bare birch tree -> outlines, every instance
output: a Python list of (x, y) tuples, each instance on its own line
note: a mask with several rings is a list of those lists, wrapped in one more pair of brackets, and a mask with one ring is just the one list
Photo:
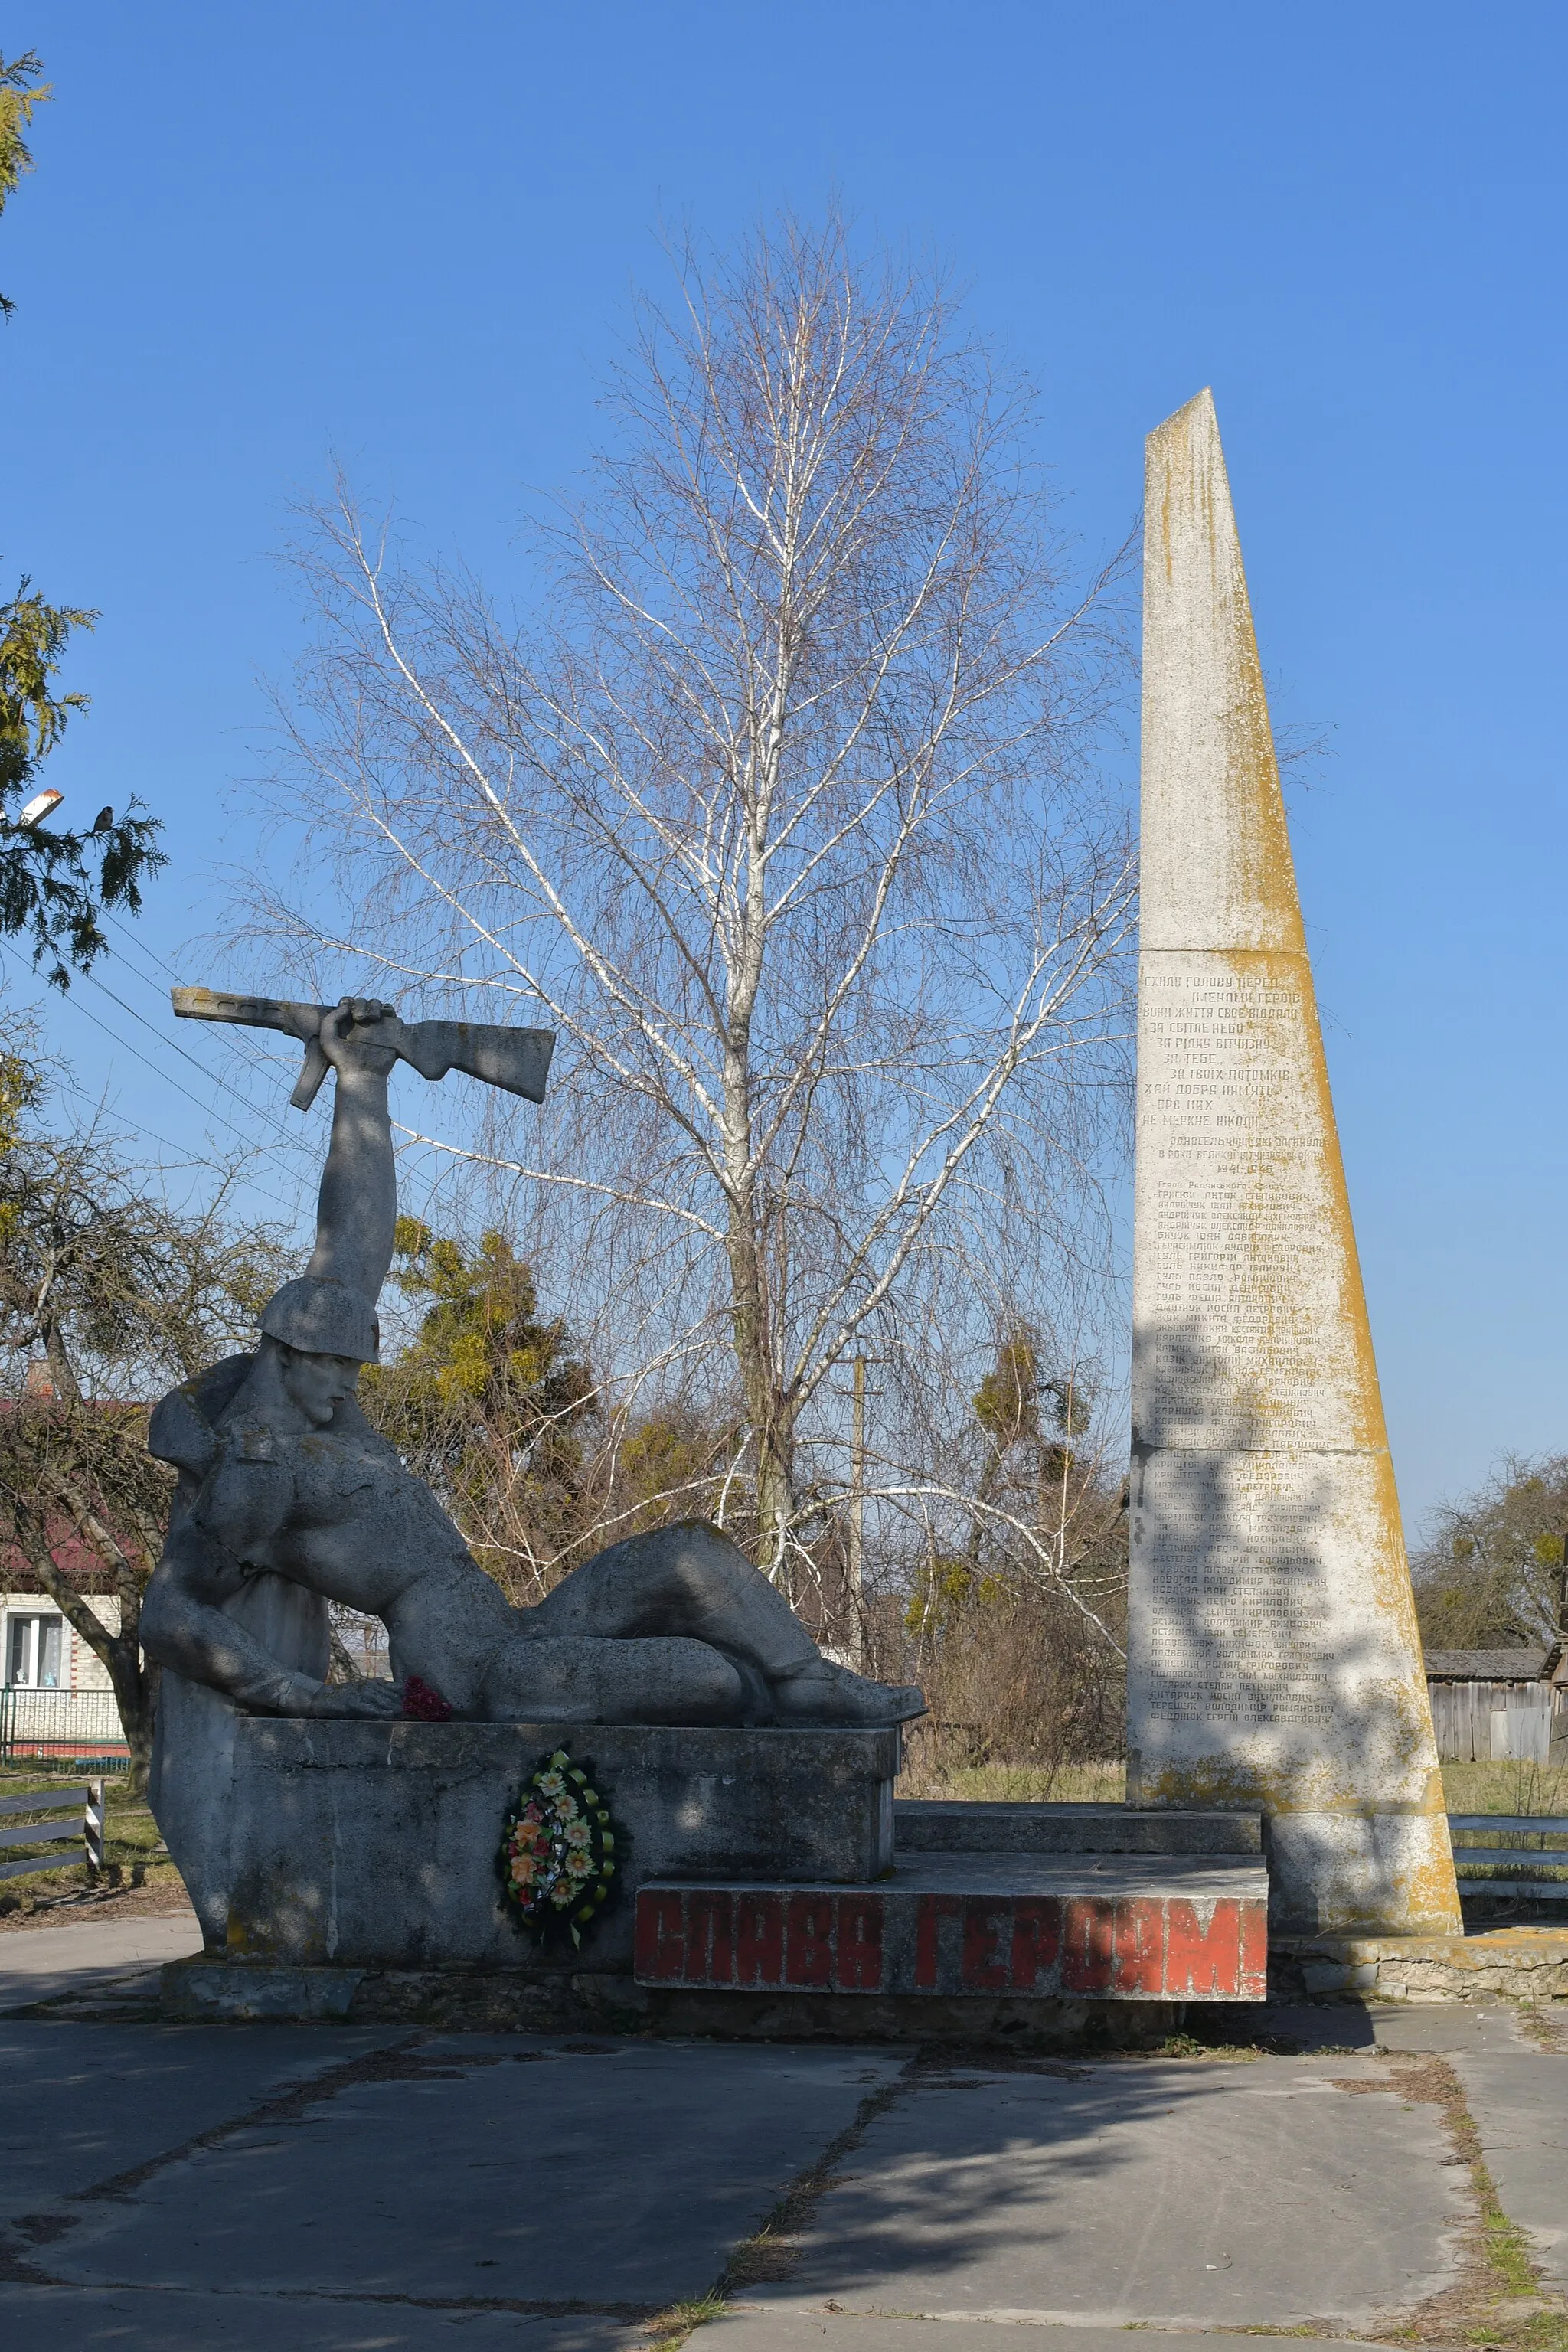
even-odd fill
[(859, 254), (842, 223), (768, 225), (728, 259), (678, 250), (671, 302), (644, 301), (606, 404), (611, 431), (584, 501), (545, 530), (542, 568), (520, 621), (463, 570), (413, 560), (343, 493), (302, 552), (321, 624), (296, 697), (273, 808), (302, 831), (299, 885), (257, 884), (259, 921), (288, 960), (483, 1018), (551, 1023), (561, 1038), (545, 1113), (441, 1144), (532, 1191), (535, 1262), (578, 1330), (601, 1327), (592, 1353), (633, 1392), (688, 1380), (730, 1390), (742, 1437), (710, 1506), (753, 1532), (761, 1562), (793, 1586), (844, 1480), (836, 1370), (859, 1350), (904, 1362), (906, 1393), (964, 1381), (1008, 1314), (1049, 1323), (1049, 1267), (1097, 1280), (1107, 1257), (1098, 1195), (1121, 1065), (1132, 874), (1124, 814), (1097, 782), (1092, 755), (1120, 654), (1110, 567), (1075, 592), (1030, 454), (1031, 405), (962, 326), (942, 286)]

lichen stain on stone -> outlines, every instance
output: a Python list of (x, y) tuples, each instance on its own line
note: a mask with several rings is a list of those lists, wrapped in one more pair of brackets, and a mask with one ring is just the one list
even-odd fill
[(1225, 463), (1211, 397), (1205, 391), (1149, 436), (1146, 508), (1159, 513), (1165, 594), (1155, 593), (1146, 617), (1146, 635), (1168, 645), (1170, 633), (1160, 625), (1177, 609), (1185, 626), (1175, 633), (1192, 671), (1210, 664), (1224, 676), (1212, 707), (1201, 710), (1199, 725), (1217, 724), (1223, 779), (1208, 779), (1224, 805), (1225, 904), (1247, 924), (1247, 944), (1300, 951), (1305, 946), (1265, 690)]
[(1412, 1874), (1407, 1892), (1406, 1913), (1409, 1919), (1446, 1923), (1455, 1932), (1462, 1932), (1462, 1916), (1454, 1866), (1451, 1841), (1446, 1814), (1439, 1813), (1430, 1825), (1429, 1842), (1421, 1866)]

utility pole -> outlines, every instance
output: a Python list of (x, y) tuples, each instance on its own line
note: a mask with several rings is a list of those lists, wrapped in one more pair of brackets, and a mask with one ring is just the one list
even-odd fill
[(851, 1616), (850, 1638), (856, 1665), (862, 1664), (865, 1647), (863, 1584), (864, 1537), (866, 1356), (858, 1353), (853, 1360), (851, 1446), (851, 1504), (848, 1539), (848, 1579)]

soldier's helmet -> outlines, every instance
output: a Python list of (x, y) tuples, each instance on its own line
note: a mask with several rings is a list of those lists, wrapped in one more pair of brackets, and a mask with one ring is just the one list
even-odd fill
[(259, 1324), (263, 1333), (303, 1352), (325, 1354), (372, 1363), (379, 1360), (379, 1326), (374, 1302), (361, 1291), (337, 1278), (303, 1276), (283, 1285), (268, 1304)]

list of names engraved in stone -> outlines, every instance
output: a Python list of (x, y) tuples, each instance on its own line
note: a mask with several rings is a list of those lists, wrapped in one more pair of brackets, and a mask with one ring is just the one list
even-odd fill
[(1160, 1454), (1147, 1466), (1141, 1503), (1148, 1612), (1141, 1651), (1144, 1719), (1200, 1723), (1319, 1725), (1331, 1720), (1324, 1680), (1331, 1622), (1322, 1550), (1327, 1534), (1297, 1460), (1251, 1452), (1226, 1457), (1174, 1450)]
[(1139, 1661), (1142, 1713), (1150, 1721), (1311, 1729), (1332, 1722), (1326, 1646), (1334, 1533), (1316, 1501), (1315, 1450), (1345, 1445), (1344, 1383), (1324, 1357), (1342, 1328), (1342, 1250), (1325, 1182), (1314, 1064), (1304, 1049), (1311, 1014), (1300, 958), (1167, 953), (1145, 957), (1140, 1023), (1139, 1137), (1141, 1202), (1137, 1243), (1135, 1416), (1147, 1456), (1136, 1542), (1147, 1599)]
[(1312, 1071), (1301, 1053), (1304, 974), (1299, 958), (1256, 958), (1238, 971), (1215, 958), (1164, 955), (1146, 959), (1141, 1018), (1138, 1147), (1142, 1193), (1135, 1268), (1144, 1434), (1155, 1444), (1310, 1446), (1342, 1443), (1337, 1380), (1324, 1381), (1323, 1327), (1338, 1328), (1343, 1247), (1325, 1191)]

